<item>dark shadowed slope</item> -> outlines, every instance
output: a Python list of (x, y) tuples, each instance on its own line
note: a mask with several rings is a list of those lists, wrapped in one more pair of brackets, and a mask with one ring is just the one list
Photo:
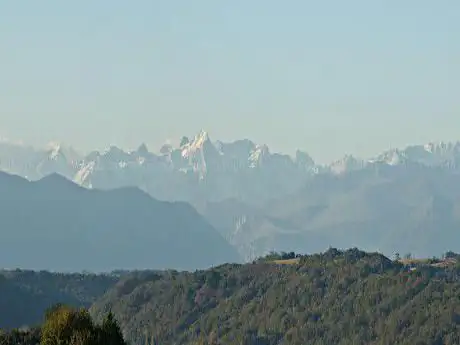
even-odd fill
[(118, 281), (118, 277), (107, 275), (79, 274), (65, 274), (45, 272), (21, 271), (0, 271), (0, 328), (13, 328), (25, 326), (35, 326), (41, 323), (45, 310), (56, 303), (62, 303), (78, 307), (88, 307)]
[(63, 271), (78, 271), (82, 270), (107, 271), (114, 269), (170, 268), (183, 269), (202, 268), (221, 263), (238, 261), (239, 257), (231, 246), (189, 204), (162, 202), (154, 199), (145, 193), (135, 188), (126, 188), (109, 191), (89, 190), (80, 187), (58, 175), (51, 175), (37, 182), (29, 182), (16, 176), (0, 173), (0, 265), (7, 268), (49, 269)]

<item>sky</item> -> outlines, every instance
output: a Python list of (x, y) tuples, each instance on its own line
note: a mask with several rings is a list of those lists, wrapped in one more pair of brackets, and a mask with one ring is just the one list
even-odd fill
[(51, 140), (67, 143), (82, 151), (105, 148), (112, 144), (131, 150), (144, 141), (154, 152), (167, 140), (177, 140), (184, 135), (192, 136), (202, 129), (208, 132), (212, 140), (230, 141), (247, 138), (270, 147), (272, 151), (292, 153), (297, 149), (307, 151), (319, 162), (328, 162), (350, 153), (364, 158), (386, 149), (431, 141), (460, 140), (460, 0), (349, 0), (321, 1), (299, 0), (166, 1), (152, 0), (84, 0), (76, 1), (48, 0), (44, 1), (0, 1), (0, 135), (35, 145), (42, 145)]

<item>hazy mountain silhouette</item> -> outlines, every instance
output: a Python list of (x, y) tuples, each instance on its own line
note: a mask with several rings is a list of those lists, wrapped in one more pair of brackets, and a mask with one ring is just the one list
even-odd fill
[(166, 202), (158, 201), (136, 188), (125, 188), (108, 191), (92, 190), (82, 188), (61, 176), (54, 174), (35, 182), (30, 182), (17, 176), (0, 173), (0, 262), (4, 268), (13, 268), (46, 269), (64, 271), (78, 271), (82, 270), (105, 271), (116, 269), (166, 268), (191, 269), (206, 267), (223, 262), (240, 260), (235, 250), (225, 241), (213, 227), (188, 204), (180, 202)]
[(445, 250), (460, 250), (460, 175), (447, 169), (433, 168), (417, 165), (392, 166), (384, 165), (375, 165), (339, 175), (321, 174), (313, 177), (295, 194), (272, 201), (258, 208), (233, 200), (208, 205), (202, 212), (216, 228), (238, 248), (242, 256), (248, 258), (259, 256), (271, 250), (282, 251), (301, 251), (314, 252), (324, 250), (330, 246), (344, 248), (356, 246), (368, 250), (380, 251), (387, 255), (410, 253), (420, 256), (441, 255)]

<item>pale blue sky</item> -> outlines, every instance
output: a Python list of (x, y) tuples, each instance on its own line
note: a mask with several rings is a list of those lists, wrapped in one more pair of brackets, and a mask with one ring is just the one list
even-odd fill
[(213, 139), (230, 140), (246, 137), (269, 145), (273, 151), (293, 152), (297, 148), (304, 149), (320, 162), (338, 158), (346, 153), (368, 156), (386, 148), (429, 141), (460, 139), (460, 0), (361, 0), (309, 1), (231, 0), (158, 1), (152, 0), (0, 1), (0, 135), (24, 140), (36, 145), (52, 140), (61, 140), (81, 149), (102, 148), (112, 143), (130, 149), (145, 141), (154, 150), (167, 139), (193, 134), (204, 127)]

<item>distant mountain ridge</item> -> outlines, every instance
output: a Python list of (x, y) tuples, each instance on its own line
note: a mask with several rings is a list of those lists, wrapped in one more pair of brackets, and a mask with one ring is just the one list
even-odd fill
[(57, 174), (53, 174), (35, 182), (30, 182), (20, 177), (0, 172), (0, 261), (3, 268), (44, 269), (55, 271), (78, 272), (85, 270), (96, 272), (106, 272), (119, 269), (165, 268), (188, 269), (204, 268), (227, 261), (234, 262), (240, 261), (238, 254), (211, 225), (188, 204), (181, 202), (165, 202), (156, 200), (138, 189), (129, 187), (107, 191), (85, 189)]
[(34, 181), (52, 173), (58, 173), (87, 188), (109, 189), (128, 186), (137, 186), (158, 199), (174, 201), (179, 200), (190, 202), (196, 206), (209, 202), (217, 202), (231, 198), (235, 198), (251, 204), (259, 205), (272, 199), (291, 194), (301, 187), (313, 176), (319, 174), (341, 174), (377, 165), (401, 165), (414, 164), (460, 171), (460, 142), (450, 143), (443, 142), (409, 146), (403, 149), (391, 149), (368, 159), (361, 159), (347, 154), (341, 159), (326, 165), (318, 165), (307, 152), (297, 151), (294, 157), (284, 154), (274, 153), (265, 145), (259, 145), (247, 139), (226, 143), (219, 141), (212, 141), (207, 131), (202, 131), (191, 138), (184, 136), (177, 147), (167, 144), (163, 145), (157, 154), (150, 152), (145, 144), (141, 144), (137, 150), (125, 151), (113, 145), (104, 151), (94, 151), (83, 157), (70, 147), (56, 143), (44, 150), (38, 150), (4, 141), (0, 142), (0, 170), (19, 175)]
[(404, 166), (370, 165), (363, 169), (339, 175), (316, 175), (294, 194), (276, 199), (259, 207), (250, 206), (234, 199), (219, 203), (211, 203), (201, 212), (227, 239), (239, 249), (240, 255), (249, 260), (274, 250), (278, 251), (301, 250), (312, 252), (332, 246), (343, 248), (356, 246), (383, 253), (389, 256), (399, 253), (410, 253), (424, 257), (439, 255), (453, 246), (455, 250), (460, 249), (455, 243), (460, 243), (460, 174), (441, 168), (434, 168), (414, 164)]

